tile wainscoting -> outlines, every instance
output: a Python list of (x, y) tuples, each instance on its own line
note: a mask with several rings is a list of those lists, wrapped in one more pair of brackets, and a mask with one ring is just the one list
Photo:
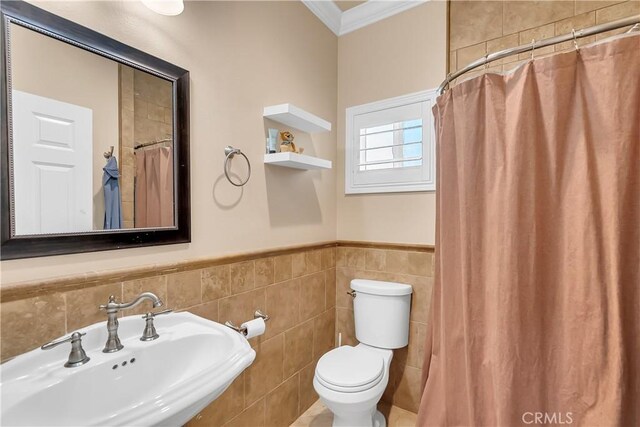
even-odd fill
[[(433, 248), (425, 246), (336, 241), (229, 256), (54, 279), (38, 282), (3, 285), (1, 289), (0, 322), (0, 348), (3, 361), (41, 345), (47, 341), (106, 319), (97, 306), (105, 303), (111, 294), (126, 302), (142, 291), (154, 292), (165, 301), (165, 306), (180, 311), (188, 311), (221, 323), (229, 319), (237, 324), (252, 317), (254, 309), (261, 308), (271, 316), (265, 335), (249, 340), (257, 354), (255, 362), (214, 402), (190, 422), (189, 426), (289, 426), (318, 399), (312, 385), (315, 366), (320, 356), (335, 346), (338, 333), (342, 333), (343, 344), (356, 344), (351, 298), (346, 295), (350, 279), (355, 277), (400, 281), (413, 285), (410, 346), (395, 352), (389, 386), (382, 399), (401, 408), (416, 412), (419, 403), (422, 351), (426, 329), (432, 284)], [(141, 314), (152, 307), (146, 302), (132, 310), (124, 311), (123, 315)]]
[(412, 412), (417, 412), (421, 396), (421, 382), (424, 344), (428, 325), (433, 283), (433, 249), (428, 247), (410, 247), (403, 249), (379, 245), (365, 245), (358, 243), (344, 243), (337, 248), (336, 261), (336, 334), (342, 332), (342, 344), (356, 345), (358, 341), (355, 337), (353, 309), (353, 300), (347, 293), (352, 279), (361, 278), (400, 282), (412, 285), (413, 289), (410, 320), (409, 346), (395, 351), (390, 372), (389, 384), (381, 400)]

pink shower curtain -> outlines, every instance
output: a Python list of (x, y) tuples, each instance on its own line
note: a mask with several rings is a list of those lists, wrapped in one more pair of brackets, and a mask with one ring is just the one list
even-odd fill
[(174, 226), (174, 203), (173, 190), (174, 186), (173, 173), (173, 162), (172, 149), (168, 147), (160, 147), (147, 150), (136, 150), (135, 214), (135, 228)]
[(640, 426), (640, 36), (635, 35), (533, 61), (507, 76), (488, 74), (459, 84), (438, 99), (435, 109), (438, 145), (436, 276), (433, 299), (431, 329), (426, 342), (422, 399), (418, 419), (419, 426), (520, 426), (535, 425)]

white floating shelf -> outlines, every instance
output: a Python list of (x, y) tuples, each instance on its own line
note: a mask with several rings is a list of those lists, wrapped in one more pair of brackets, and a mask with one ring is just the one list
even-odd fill
[(332, 126), (331, 123), (300, 108), (292, 104), (287, 103), (273, 106), (264, 107), (263, 113), (263, 117), (283, 124), (302, 131), (310, 133), (325, 132), (331, 131)]
[(281, 153), (264, 154), (264, 164), (271, 164), (277, 166), (307, 170), (314, 169), (332, 169), (332, 161), (327, 160), (306, 155), (289, 152), (279, 152)]

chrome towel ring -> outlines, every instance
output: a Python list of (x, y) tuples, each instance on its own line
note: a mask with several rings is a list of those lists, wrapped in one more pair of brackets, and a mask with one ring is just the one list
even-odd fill
[[(224, 164), (224, 172), (227, 179), (231, 184), (237, 187), (243, 186), (249, 181), (251, 174), (251, 165), (249, 160), (247, 156), (239, 149), (231, 146), (227, 146), (224, 150), (226, 156)], [(237, 154), (243, 156), (247, 163), (248, 169), (248, 174), (247, 179), (239, 183), (235, 182), (230, 178), (229, 173), (229, 160), (233, 158)]]

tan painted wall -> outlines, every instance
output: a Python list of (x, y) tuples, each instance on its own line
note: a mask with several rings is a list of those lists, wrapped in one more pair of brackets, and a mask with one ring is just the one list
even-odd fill
[[(445, 76), (446, 62), (446, 1), (433, 1), (338, 38), (338, 107), (337, 230), (338, 239), (359, 241), (433, 244), (435, 240), (435, 196), (434, 192), (344, 195), (345, 108), (436, 87)], [(409, 346), (395, 352), (388, 385), (382, 400), (411, 411), (417, 411), (421, 395), (420, 384), (423, 345), (429, 311), (432, 285), (432, 253), (340, 247), (337, 252), (336, 331), (343, 333), (343, 343), (356, 344), (351, 298), (346, 295), (351, 278), (360, 278), (397, 281), (412, 284), (414, 291)]]
[(113, 146), (115, 155), (118, 160), (118, 72), (117, 63), (14, 24), (11, 27), (11, 60), (12, 88), (40, 96), (89, 108), (93, 111), (93, 192), (93, 229), (102, 229), (104, 222), (104, 197), (102, 187), (103, 168), (106, 162), (103, 153)]
[(446, 3), (442, 1), (432, 1), (425, 4), (341, 37), (338, 43), (338, 150), (337, 187), (338, 239), (347, 240), (432, 244), (435, 240), (435, 193), (429, 192), (344, 196), (344, 183), (345, 108), (352, 106), (432, 88), (437, 87), (445, 76), (446, 62)]
[[(336, 170), (307, 172), (275, 167), (265, 168), (262, 162), (267, 127), (273, 125), (263, 122), (262, 108), (267, 105), (291, 102), (332, 122), (336, 123), (337, 39), (301, 2), (187, 2), (184, 13), (176, 17), (164, 17), (151, 12), (140, 2), (44, 2), (39, 6), (189, 70), (191, 79), (191, 152), (192, 244), (184, 244), (2, 262), (2, 284), (72, 274), (206, 257), (295, 244), (336, 240)], [(223, 148), (229, 144), (242, 148), (252, 162), (253, 172), (250, 182), (241, 190), (228, 183), (223, 176)], [(334, 132), (312, 135), (296, 134), (296, 141), (309, 153), (335, 161), (336, 149)], [(232, 169), (243, 173), (239, 162)]]

